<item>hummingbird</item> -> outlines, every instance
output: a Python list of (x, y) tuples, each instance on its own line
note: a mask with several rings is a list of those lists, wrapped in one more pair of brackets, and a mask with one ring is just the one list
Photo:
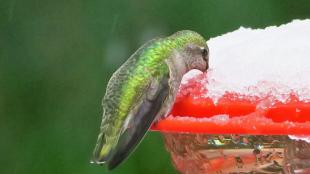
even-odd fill
[(102, 101), (103, 113), (102, 122), (100, 127), (100, 131), (91, 162), (98, 164), (106, 163), (109, 170), (111, 170), (118, 166), (134, 149), (139, 143), (153, 123), (156, 123), (160, 119), (166, 117), (169, 113), (175, 100), (183, 75), (194, 68), (204, 72), (208, 69), (209, 55), (209, 50), (205, 39), (199, 34), (193, 31), (185, 30), (164, 38), (153, 39), (142, 46), (113, 74), (108, 83), (105, 94)]

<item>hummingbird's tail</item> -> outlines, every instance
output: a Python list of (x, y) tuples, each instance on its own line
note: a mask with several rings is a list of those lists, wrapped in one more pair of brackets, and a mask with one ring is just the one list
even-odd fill
[(91, 161), (89, 162), (97, 164), (103, 164), (107, 162), (111, 157), (112, 153), (112, 148), (111, 144), (107, 143), (105, 138), (104, 133), (100, 133), (100, 135), (98, 137), (97, 143), (94, 150)]
[(163, 91), (162, 93), (158, 94), (157, 98), (151, 101), (147, 100), (143, 101), (136, 115), (129, 120), (130, 127), (126, 128), (119, 138), (116, 144), (113, 147), (112, 143), (107, 143), (103, 132), (100, 134), (95, 148), (91, 162), (97, 164), (102, 164), (107, 163), (108, 170), (111, 170), (118, 166), (122, 161), (127, 158), (134, 149), (139, 143), (144, 136), (154, 120), (162, 105), (164, 99), (167, 95), (167, 91)]

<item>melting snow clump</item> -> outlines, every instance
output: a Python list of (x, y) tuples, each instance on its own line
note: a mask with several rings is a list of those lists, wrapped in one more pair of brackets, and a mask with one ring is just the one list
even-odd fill
[(287, 24), (278, 26), (268, 27), (264, 29), (239, 28), (238, 30), (231, 32), (215, 38), (212, 38), (207, 42), (210, 50), (208, 78), (206, 83), (207, 92), (206, 97), (210, 97), (215, 101), (228, 92), (234, 92), (242, 95), (263, 97), (268, 96), (274, 96), (277, 100), (285, 102), (292, 93), (296, 94), (300, 100), (306, 101), (310, 101), (310, 20), (295, 20)]

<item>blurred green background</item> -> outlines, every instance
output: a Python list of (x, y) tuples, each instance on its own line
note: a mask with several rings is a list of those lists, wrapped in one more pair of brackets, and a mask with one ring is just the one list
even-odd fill
[[(0, 174), (39, 173), (75, 173), (99, 174), (108, 173), (105, 167), (91, 165), (89, 161), (97, 136), (101, 119), (101, 100), (108, 80), (111, 75), (141, 44), (155, 37), (169, 35), (179, 30), (188, 29), (199, 32), (208, 39), (244, 26), (256, 28), (285, 23), (296, 18), (306, 18), (310, 16), (310, 1), (297, 1), (269, 0), (248, 1), (204, 0), (200, 1), (158, 0), (143, 1), (69, 0), (63, 1), (49, 0), (0, 0), (0, 170)], [(159, 133), (149, 133), (134, 154), (124, 163), (111, 173), (121, 174), (160, 173), (176, 173), (172, 166)]]

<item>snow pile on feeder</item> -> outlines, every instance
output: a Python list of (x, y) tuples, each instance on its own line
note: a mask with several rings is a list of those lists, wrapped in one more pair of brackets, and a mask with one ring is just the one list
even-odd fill
[[(287, 24), (269, 27), (262, 29), (239, 28), (238, 30), (211, 39), (207, 42), (210, 50), (209, 70), (205, 75), (204, 73), (194, 70), (184, 76), (171, 117), (158, 123), (154, 129), (165, 131), (177, 131), (192, 132), (223, 133), (229, 133), (282, 134), (301, 134), (305, 129), (310, 134), (310, 46), (309, 42), (310, 36), (310, 20), (295, 20)], [(239, 127), (231, 123), (239, 121), (235, 119), (238, 118), (249, 116), (248, 125), (243, 125), (244, 131)], [(236, 126), (235, 131), (231, 129), (223, 132), (223, 123), (225, 126)], [(222, 132), (218, 131), (214, 129), (210, 130), (210, 126), (211, 122), (220, 128)], [(195, 123), (198, 125), (188, 125), (193, 120), (186, 117), (201, 119)], [(200, 126), (199, 130), (192, 130), (191, 126)], [(276, 131), (263, 130), (267, 127), (276, 130)], [(197, 122), (209, 122), (205, 126)], [(264, 120), (264, 123), (256, 124), (260, 120)], [(175, 124), (165, 124), (170, 121)], [(181, 123), (188, 124), (182, 127)], [(220, 120), (214, 121), (217, 117)], [(258, 125), (261, 129), (256, 129)]]
[(309, 101), (310, 97), (310, 47), (309, 41), (310, 37), (310, 20), (296, 20), (288, 24), (277, 27), (274, 26), (263, 29), (253, 29), (241, 28), (238, 30), (209, 40), (208, 44), (210, 48), (210, 70), (208, 73), (208, 83), (205, 84), (208, 91), (207, 96), (213, 98), (215, 101), (227, 92), (234, 92), (242, 95), (251, 96), (257, 96), (261, 98), (272, 95), (277, 99), (284, 102), (288, 100), (291, 93), (297, 94), (298, 98), (302, 100)]

